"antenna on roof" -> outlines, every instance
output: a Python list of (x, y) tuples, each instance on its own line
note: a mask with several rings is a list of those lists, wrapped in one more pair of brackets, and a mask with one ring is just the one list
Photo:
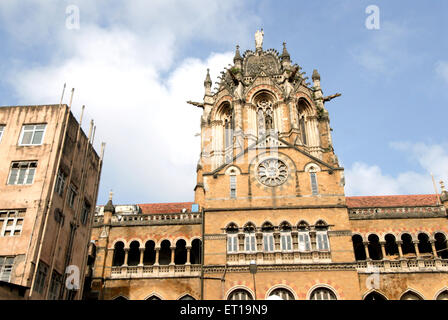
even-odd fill
[(432, 173), (430, 173), (431, 175), (433, 184), (436, 197), (437, 201), (437, 204), (440, 205), (441, 205), (439, 197), (438, 192), (435, 181), (434, 177)]

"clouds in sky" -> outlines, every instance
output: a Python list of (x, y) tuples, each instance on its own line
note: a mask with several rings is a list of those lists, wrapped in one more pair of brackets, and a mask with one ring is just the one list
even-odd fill
[[(107, 142), (99, 199), (100, 204), (105, 202), (110, 189), (114, 190), (114, 201), (118, 203), (132, 203), (193, 200), (193, 190), (196, 180), (196, 166), (200, 150), (200, 138), (194, 135), (200, 131), (201, 110), (185, 103), (186, 99), (200, 101), (203, 97), (203, 82), (208, 67), (214, 81), (222, 69), (232, 62), (233, 52), (212, 52), (199, 58), (188, 52), (199, 42), (230, 48), (253, 35), (262, 22), (261, 17), (246, 7), (257, 2), (236, 0), (216, 1), (133, 0), (131, 6), (129, 1), (105, 1), (75, 0), (68, 2), (56, 0), (36, 1), (1, 0), (0, 5), (0, 29), (5, 45), (12, 54), (3, 58), (4, 65), (1, 69), (4, 75), (0, 81), (7, 82), (18, 104), (51, 104), (59, 102), (62, 86), (66, 81), (68, 89), (75, 87), (73, 111), (77, 116), (82, 105), (86, 105), (87, 118), (93, 118), (97, 126), (95, 142), (97, 147), (101, 141)], [(391, 145), (395, 152), (403, 152), (420, 168), (419, 172), (405, 170), (397, 175), (390, 175), (374, 164), (358, 162), (346, 169), (347, 194), (433, 193), (432, 182), (426, 172), (431, 169), (436, 176), (447, 178), (448, 156), (443, 146), (422, 144), (398, 143)], [(397, 68), (396, 61), (406, 61), (405, 42), (410, 32), (404, 26), (385, 21), (381, 25), (381, 30), (373, 31), (351, 51), (353, 59), (369, 71), (388, 72)], [(80, 10), (80, 30), (65, 29), (67, 5), (77, 5)], [(440, 61), (436, 66), (436, 72), (448, 82), (448, 62)], [(63, 102), (69, 102), (67, 93)]]
[(417, 165), (421, 169), (417, 172), (412, 170), (400, 172), (395, 175), (391, 175), (384, 173), (380, 167), (376, 165), (370, 165), (363, 162), (355, 162), (351, 168), (346, 168), (345, 172), (346, 180), (346, 186), (345, 190), (348, 195), (383, 195), (408, 194), (435, 193), (431, 176), (431, 172), (434, 175), (439, 192), (439, 180), (448, 178), (448, 155), (447, 146), (432, 144), (400, 142), (395, 142), (390, 144), (391, 148), (397, 151), (403, 152), (407, 161), (409, 161)]

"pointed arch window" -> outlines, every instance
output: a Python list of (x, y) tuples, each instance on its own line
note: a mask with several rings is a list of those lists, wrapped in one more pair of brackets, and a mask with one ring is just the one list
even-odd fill
[(299, 251), (303, 252), (307, 251), (311, 251), (311, 243), (309, 233), (309, 226), (305, 221), (301, 221), (298, 226), (298, 243)]
[(263, 247), (265, 252), (273, 252), (274, 250), (274, 239), (273, 235), (274, 229), (271, 223), (266, 223), (262, 225), (263, 239)]
[(244, 231), (245, 240), (244, 247), (246, 252), (256, 252), (256, 242), (255, 231), (255, 227), (253, 224), (249, 224), (245, 226)]
[(291, 233), (292, 229), (290, 224), (286, 222), (285, 222), (280, 225), (280, 238), (281, 250), (284, 251), (291, 251), (292, 249), (292, 238)]
[(329, 251), (330, 249), (328, 235), (327, 233), (328, 229), (328, 225), (323, 221), (321, 220), (316, 223), (315, 227), (316, 231), (316, 238), (317, 250), (322, 251)]
[(238, 252), (238, 227), (236, 224), (232, 223), (226, 228), (227, 238), (227, 252), (230, 253), (234, 253)]

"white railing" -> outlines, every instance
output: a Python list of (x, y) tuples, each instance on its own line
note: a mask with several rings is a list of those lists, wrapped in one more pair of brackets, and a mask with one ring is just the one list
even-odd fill
[(416, 272), (439, 271), (444, 271), (448, 272), (448, 261), (440, 259), (414, 259), (410, 260), (405, 259), (397, 260), (365, 261), (357, 261), (356, 266), (357, 271), (361, 273), (384, 272)]
[(146, 278), (169, 277), (176, 277), (195, 276), (199, 276), (201, 271), (201, 265), (158, 265), (160, 266), (152, 265), (145, 265), (143, 266), (115, 266), (111, 268), (111, 273), (110, 277), (115, 279), (120, 278)]
[(306, 252), (288, 251), (283, 252), (281, 251), (277, 251), (273, 252), (267, 252), (247, 253), (243, 252), (235, 253), (227, 253), (227, 263), (230, 265), (243, 265), (250, 264), (251, 261), (256, 261), (257, 264), (289, 264), (323, 262), (331, 262), (331, 252), (323, 251), (310, 251)]

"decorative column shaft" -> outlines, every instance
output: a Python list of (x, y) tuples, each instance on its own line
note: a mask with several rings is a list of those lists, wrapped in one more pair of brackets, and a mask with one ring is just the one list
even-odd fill
[(160, 247), (156, 247), (155, 250), (156, 250), (156, 254), (155, 261), (154, 265), (157, 265), (158, 267), (159, 263), (159, 255)]
[(432, 252), (434, 256), (434, 258), (437, 258), (438, 257), (437, 252), (435, 245), (435, 241), (433, 240), (431, 241), (430, 241), (432, 249)]
[(368, 247), (369, 242), (365, 241), (363, 243), (365, 251), (367, 261), (368, 260), (370, 260), (370, 256), (369, 252)]
[(144, 253), (145, 249), (144, 248), (140, 248), (140, 259), (139, 266), (143, 266)]
[(174, 264), (175, 255), (175, 251), (176, 247), (172, 247), (170, 248), (171, 250), (171, 260), (170, 265), (174, 265), (175, 263)]
[(125, 248), (124, 251), (125, 249), (125, 257), (123, 266), (128, 266), (128, 256), (129, 248)]
[(191, 250), (191, 246), (188, 246), (186, 247), (187, 251), (187, 257), (186, 264), (189, 265), (191, 264), (190, 258)]
[(402, 241), (398, 241), (396, 242), (397, 244), (399, 253), (399, 257), (401, 258), (403, 257), (402, 246)]
[(417, 240), (418, 241), (413, 241), (415, 249), (416, 255), (418, 257), (420, 256), (420, 252), (418, 247), (419, 241)]
[(386, 259), (385, 242), (380, 242), (381, 248), (383, 259)]

